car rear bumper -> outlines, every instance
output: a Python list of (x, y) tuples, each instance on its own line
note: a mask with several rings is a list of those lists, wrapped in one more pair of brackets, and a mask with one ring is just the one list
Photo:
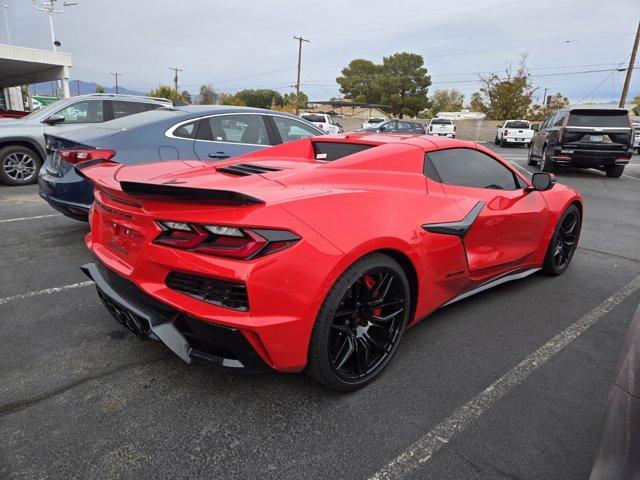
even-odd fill
[(212, 364), (236, 371), (248, 373), (258, 373), (272, 370), (261, 358), (240, 330), (199, 320), (175, 309), (149, 296), (131, 282), (96, 262), (86, 264), (81, 267), (84, 273), (95, 282), (98, 294), (106, 308), (119, 323), (133, 333), (141, 337), (148, 337), (159, 341), (188, 364)]
[(54, 208), (63, 214), (72, 218), (79, 220), (87, 221), (87, 217), (93, 198), (93, 190), (91, 184), (80, 177), (72, 170), (62, 177), (55, 176), (47, 172), (46, 166), (41, 169), (38, 179), (39, 191), (40, 196)]
[(558, 165), (593, 168), (604, 168), (616, 165), (625, 165), (629, 163), (632, 153), (631, 149), (625, 151), (615, 150), (593, 150), (556, 147), (554, 150), (553, 159)]

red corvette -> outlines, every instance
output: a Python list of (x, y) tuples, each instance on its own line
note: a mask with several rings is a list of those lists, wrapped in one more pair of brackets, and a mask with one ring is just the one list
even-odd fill
[(90, 213), (91, 232), (85, 240), (99, 261), (82, 268), (95, 281), (100, 297), (113, 316), (133, 333), (158, 339), (187, 363), (206, 362), (246, 371), (308, 372), (313, 378), (334, 389), (355, 390), (377, 377), (393, 356), (405, 330), (439, 308), (483, 290), (540, 271), (554, 276), (563, 273), (570, 263), (578, 241), (583, 208), (581, 194), (556, 182), (552, 174), (539, 172), (530, 179), (488, 149), (470, 142), (442, 138), (361, 133), (311, 138), (273, 147), (224, 162), (177, 161), (128, 166), (91, 160), (75, 168), (95, 185), (95, 200)]

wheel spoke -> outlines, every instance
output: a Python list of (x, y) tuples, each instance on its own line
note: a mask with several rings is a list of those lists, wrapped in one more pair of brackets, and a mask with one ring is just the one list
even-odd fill
[(369, 308), (375, 308), (380, 306), (384, 301), (390, 289), (393, 282), (393, 275), (387, 273), (382, 278), (371, 295), (372, 300), (369, 304)]
[(370, 332), (366, 332), (363, 336), (368, 342), (371, 345), (379, 350), (386, 352), (384, 353), (388, 353), (390, 352), (390, 348), (388, 348), (383, 344), (374, 339), (369, 333)]
[(336, 365), (336, 369), (340, 370), (351, 356), (355, 350), (355, 339), (350, 336), (346, 336), (344, 342), (341, 346), (336, 356), (334, 361)]
[(404, 311), (404, 307), (390, 314), (383, 316), (379, 316), (373, 315), (371, 318), (371, 323), (378, 324), (384, 324), (388, 322)]
[(370, 348), (368, 342), (364, 338), (360, 338), (355, 341), (356, 356), (356, 360), (358, 368), (359, 376), (365, 376), (368, 370)]

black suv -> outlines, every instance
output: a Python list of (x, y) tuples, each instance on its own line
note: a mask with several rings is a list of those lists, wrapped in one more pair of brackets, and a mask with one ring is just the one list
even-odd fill
[(547, 172), (555, 172), (558, 166), (569, 166), (581, 168), (594, 168), (605, 172), (608, 177), (620, 177), (633, 154), (633, 125), (630, 120), (627, 110), (614, 108), (608, 109), (567, 108), (556, 111), (547, 118), (542, 125), (531, 125), (535, 132), (529, 149), (528, 164), (533, 165), (540, 163), (541, 170)]

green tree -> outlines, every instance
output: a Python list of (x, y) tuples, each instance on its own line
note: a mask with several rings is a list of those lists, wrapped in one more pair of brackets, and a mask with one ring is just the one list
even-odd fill
[(563, 108), (569, 105), (569, 99), (560, 93), (557, 93), (549, 97), (549, 101), (547, 105), (535, 104), (530, 107), (527, 118), (531, 120), (543, 120), (556, 110)]
[(640, 116), (640, 96), (636, 96), (631, 100), (631, 104), (633, 104), (634, 105), (630, 111), (632, 115), (639, 116)]
[(434, 92), (430, 98), (430, 106), (429, 110), (431, 114), (431, 118), (437, 116), (438, 112), (447, 111), (459, 111), (463, 108), (464, 96), (459, 90), (455, 89), (448, 90), (446, 89), (439, 89)]
[(101, 85), (97, 85), (95, 89), (95, 92), (98, 93), (105, 93), (105, 88)]
[(345, 67), (341, 71), (342, 75), (336, 78), (336, 82), (340, 85), (340, 92), (352, 100), (361, 103), (380, 103), (380, 99), (382, 94), (379, 78), (382, 73), (382, 66), (365, 59), (354, 59)]
[(514, 72), (510, 66), (506, 68), (504, 76), (495, 73), (485, 76), (480, 76), (481, 86), (479, 93), (472, 96), (472, 101), (479, 110), (486, 114), (488, 118), (496, 120), (524, 118), (527, 114), (532, 102), (533, 90), (526, 67), (526, 55), (522, 55), (518, 69)]
[(234, 95), (226, 97), (223, 102), (226, 105), (241, 105), (250, 107), (263, 108), (267, 109), (278, 106), (284, 106), (284, 100), (281, 94), (276, 91), (268, 89), (246, 89), (238, 92)]
[[(295, 110), (296, 104), (296, 93), (295, 92), (291, 93), (288, 93), (283, 96), (283, 105), (293, 107)], [(309, 100), (308, 96), (304, 92), (300, 91), (298, 106), (299, 109), (305, 109)]]
[(216, 94), (213, 87), (210, 83), (205, 85), (201, 85), (198, 96), (198, 103), (204, 105), (209, 105), (216, 104), (219, 97), (217, 93)]
[(180, 97), (183, 99), (184, 103), (191, 104), (192, 102), (191, 94), (188, 91), (184, 90), (180, 93)]
[(482, 94), (480, 92), (476, 92), (472, 94), (470, 101), (470, 105), (469, 107), (471, 112), (483, 112), (484, 108), (484, 106), (482, 98)]
[(405, 52), (401, 52), (383, 58), (382, 73), (379, 77), (379, 83), (382, 88), (381, 102), (390, 105), (392, 112), (401, 118), (405, 115), (417, 116), (428, 104), (428, 87), (432, 84), (426, 68), (423, 67), (424, 61), (422, 55)]
[[(149, 96), (168, 99), (175, 103), (190, 103), (190, 95), (185, 91), (178, 93), (169, 85), (164, 85), (160, 84), (156, 89), (148, 92)], [(187, 94), (186, 98), (182, 95)]]

